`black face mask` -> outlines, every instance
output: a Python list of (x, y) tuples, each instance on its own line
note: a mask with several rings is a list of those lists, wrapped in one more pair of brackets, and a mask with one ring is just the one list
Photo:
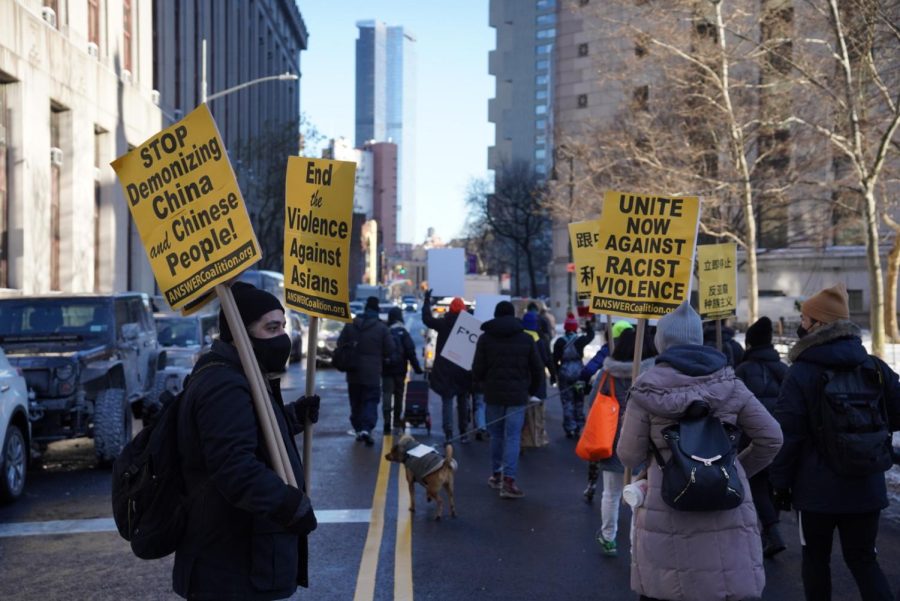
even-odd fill
[(799, 326), (798, 326), (796, 331), (798, 338), (802, 338), (806, 336), (808, 334), (808, 330), (801, 325)]
[(263, 339), (249, 336), (256, 356), (262, 370), (271, 373), (283, 371), (290, 355), (291, 347), (291, 340), (288, 334), (283, 334), (278, 336)]

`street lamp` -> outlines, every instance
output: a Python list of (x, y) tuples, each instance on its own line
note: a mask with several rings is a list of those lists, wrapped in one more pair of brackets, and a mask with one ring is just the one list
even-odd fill
[(266, 76), (242, 83), (207, 96), (207, 42), (205, 38), (202, 41), (202, 54), (201, 58), (202, 66), (201, 91), (201, 104), (218, 98), (250, 86), (269, 81), (295, 81), (299, 79), (298, 75), (287, 72), (278, 75)]

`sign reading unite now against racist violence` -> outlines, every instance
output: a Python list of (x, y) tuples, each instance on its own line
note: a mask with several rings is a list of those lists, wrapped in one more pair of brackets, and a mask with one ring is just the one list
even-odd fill
[(599, 230), (599, 259), (591, 301), (591, 312), (642, 318), (655, 319), (672, 311), (689, 296), (695, 244), (700, 212), (700, 202), (698, 197), (669, 197), (607, 191), (605, 195)]
[(206, 105), (202, 104), (183, 119), (152, 137), (136, 148), (112, 162), (125, 193), (130, 211), (148, 255), (157, 282), (169, 305), (174, 309), (189, 305), (196, 308), (207, 292), (259, 260), (261, 253), (234, 174), (216, 125)]
[(289, 157), (287, 166), (284, 247), (285, 300), (288, 305), (310, 315), (347, 321), (351, 319), (349, 307), (349, 261), (352, 221), (352, 212), (356, 164), (352, 162), (296, 157)]

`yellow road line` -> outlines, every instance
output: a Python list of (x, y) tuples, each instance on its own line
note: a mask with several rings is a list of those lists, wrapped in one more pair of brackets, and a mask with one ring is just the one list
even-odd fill
[(379, 458), (379, 469), (373, 498), (371, 518), (357, 579), (354, 601), (372, 601), (374, 597), (378, 562), (383, 532), (387, 485), (389, 480), (391, 463), (383, 459), (383, 455), (391, 448), (392, 438), (389, 434), (383, 437), (382, 452)]
[(394, 574), (394, 601), (413, 601), (413, 586), (411, 556), (412, 515), (409, 509), (409, 490), (404, 471), (400, 469), (398, 475), (398, 498), (397, 521)]

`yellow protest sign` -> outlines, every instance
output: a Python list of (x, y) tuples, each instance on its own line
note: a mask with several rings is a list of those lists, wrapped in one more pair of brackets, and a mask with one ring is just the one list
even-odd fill
[(702, 319), (718, 319), (735, 314), (737, 306), (737, 261), (736, 257), (737, 249), (735, 242), (726, 244), (701, 245), (697, 246), (697, 266), (699, 285), (699, 313)]
[(594, 284), (596, 267), (599, 263), (600, 220), (589, 220), (569, 224), (569, 233), (575, 267), (577, 301), (588, 301), (591, 297), (591, 291)]
[(204, 103), (180, 121), (153, 136), (136, 148), (112, 162), (125, 193), (131, 213), (150, 261), (157, 282), (170, 307), (177, 308), (197, 300), (215, 287), (259, 260), (261, 253), (234, 174), (216, 125), (207, 107)]
[(350, 321), (349, 298), (349, 263), (355, 171), (356, 163), (350, 162), (294, 157), (289, 157), (287, 164), (284, 249), (285, 300), (288, 305), (309, 315)]
[(607, 191), (605, 195), (600, 222), (599, 258), (591, 304), (592, 312), (651, 319), (660, 317), (674, 310), (689, 295), (696, 237), (700, 211), (700, 202), (698, 197), (671, 197)]

